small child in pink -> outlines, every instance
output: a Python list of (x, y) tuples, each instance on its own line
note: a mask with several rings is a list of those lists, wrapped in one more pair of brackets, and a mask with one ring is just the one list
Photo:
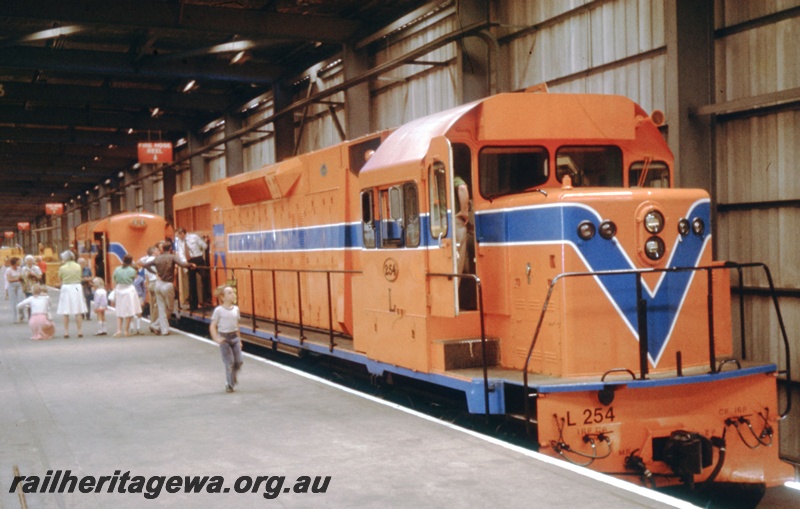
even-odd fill
[(49, 316), (51, 303), (45, 287), (35, 284), (31, 287), (32, 295), (18, 304), (18, 309), (22, 310), (26, 307), (30, 307), (30, 316), (29, 323), (32, 333), (31, 339), (38, 340), (48, 339), (52, 338), (55, 333), (55, 327)]

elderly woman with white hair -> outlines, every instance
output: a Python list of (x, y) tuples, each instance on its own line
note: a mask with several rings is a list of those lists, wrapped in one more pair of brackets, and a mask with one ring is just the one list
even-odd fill
[(63, 252), (60, 256), (63, 262), (58, 272), (62, 283), (59, 301), (57, 310), (57, 314), (62, 315), (64, 322), (64, 337), (69, 338), (69, 316), (74, 314), (77, 327), (78, 338), (83, 337), (82, 330), (83, 315), (87, 312), (86, 304), (84, 299), (81, 281), (82, 273), (82, 268), (75, 260), (75, 256), (72, 251), (68, 250)]
[[(41, 283), (42, 277), (42, 271), (35, 263), (35, 258), (31, 255), (24, 256), (24, 264), (21, 270), (21, 274), (23, 289), (26, 298), (33, 296), (33, 287)], [(30, 318), (31, 309), (27, 308), (28, 318)]]

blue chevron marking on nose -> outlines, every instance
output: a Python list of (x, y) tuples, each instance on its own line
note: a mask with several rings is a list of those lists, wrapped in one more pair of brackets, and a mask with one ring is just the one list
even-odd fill
[[(615, 238), (609, 241), (597, 235), (586, 242), (577, 235), (577, 226), (583, 221), (592, 221), (597, 227), (603, 218), (591, 207), (580, 204), (560, 204), (476, 213), (476, 234), (478, 242), (487, 245), (570, 244), (582, 259), (588, 271), (630, 270), (637, 268)], [(651, 363), (655, 366), (666, 348), (695, 272), (686, 271), (662, 273), (656, 287), (651, 289), (643, 280), (644, 296), (648, 311), (648, 349)], [(684, 238), (678, 234), (676, 225), (668, 224), (660, 235), (666, 244), (673, 238), (673, 244), (669, 249), (670, 256), (666, 267), (696, 267), (710, 237), (710, 203), (707, 198), (693, 203), (684, 216), (690, 220), (700, 217), (706, 226), (702, 237), (691, 233)], [(633, 335), (638, 340), (638, 322), (635, 285), (635, 275), (595, 276), (602, 289)]]
[(128, 253), (124, 246), (122, 244), (114, 242), (110, 242), (108, 248), (109, 254), (112, 254), (117, 257), (121, 264), (123, 259)]

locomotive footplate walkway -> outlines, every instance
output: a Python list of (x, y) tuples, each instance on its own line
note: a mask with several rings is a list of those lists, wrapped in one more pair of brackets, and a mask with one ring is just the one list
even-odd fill
[(32, 341), (27, 324), (12, 324), (8, 301), (0, 300), (0, 402), (0, 508), (210, 507), (461, 507), (567, 507), (594, 508), (688, 507), (684, 502), (494, 441), (255, 357), (246, 356), (236, 393), (226, 393), (219, 348), (208, 340), (175, 332), (167, 337), (147, 335), (118, 338), (93, 335), (97, 322), (84, 323), (84, 337), (66, 339), (58, 319), (56, 339)]

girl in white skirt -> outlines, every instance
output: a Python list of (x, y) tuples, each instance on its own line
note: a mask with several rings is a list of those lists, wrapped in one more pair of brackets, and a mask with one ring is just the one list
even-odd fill
[(108, 304), (107, 292), (106, 292), (103, 279), (99, 277), (95, 277), (92, 281), (92, 286), (94, 287), (93, 300), (92, 300), (99, 326), (96, 335), (105, 335), (107, 334), (105, 326), (105, 314)]
[(59, 269), (59, 276), (62, 283), (57, 311), (58, 314), (63, 316), (64, 324), (64, 337), (69, 338), (69, 316), (74, 314), (77, 327), (78, 338), (83, 337), (82, 330), (82, 326), (83, 316), (87, 311), (81, 282), (82, 270), (79, 264), (75, 262), (75, 255), (68, 250), (61, 253), (62, 265)]
[(136, 270), (132, 265), (133, 261), (132, 256), (126, 255), (123, 259), (123, 265), (119, 267), (115, 270), (113, 275), (115, 300), (117, 323), (117, 330), (113, 337), (128, 336), (128, 331), (130, 326), (131, 318), (141, 313), (141, 308), (137, 292), (133, 284), (137, 274)]

